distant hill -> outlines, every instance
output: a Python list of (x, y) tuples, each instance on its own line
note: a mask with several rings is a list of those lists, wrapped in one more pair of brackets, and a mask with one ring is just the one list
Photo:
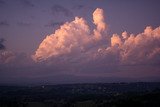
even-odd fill
[(35, 106), (42, 107), (94, 107), (111, 107), (115, 104), (115, 107), (121, 107), (122, 105), (127, 106), (125, 107), (130, 106), (134, 104), (136, 107), (139, 105), (151, 105), (155, 104), (160, 105), (159, 101), (160, 97), (160, 82), (138, 82), (134, 83), (96, 83), (74, 84), (69, 84), (51, 85), (29, 86), (0, 86), (0, 107), (37, 107)]

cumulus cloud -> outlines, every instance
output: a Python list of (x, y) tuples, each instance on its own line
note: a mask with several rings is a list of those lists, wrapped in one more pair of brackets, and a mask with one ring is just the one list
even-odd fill
[[(144, 31), (143, 33), (139, 33), (138, 35), (128, 34), (126, 33), (128, 32), (123, 32), (122, 35), (113, 34), (113, 36), (111, 38), (111, 43), (110, 50), (119, 50), (114, 52), (118, 52), (119, 59), (122, 65), (123, 64), (148, 64), (155, 61), (160, 54), (158, 53), (160, 53), (159, 48), (160, 50), (160, 27), (156, 28), (157, 29), (152, 29), (152, 27), (148, 26)], [(160, 63), (160, 59), (158, 62), (155, 63)], [(109, 50), (105, 50), (103, 51), (107, 51)], [(156, 56), (156, 59), (155, 58)]]
[(93, 12), (93, 21), (96, 26), (97, 26), (97, 30), (100, 31), (104, 31), (106, 29), (106, 25), (104, 19), (104, 13), (102, 9), (98, 8)]
[[(104, 24), (103, 12), (101, 9), (97, 9), (93, 15), (95, 24), (98, 27), (94, 30), (94, 34), (92, 34), (89, 27), (87, 23), (83, 18), (76, 17), (74, 18), (76, 19), (71, 22), (66, 22), (64, 25), (60, 26), (60, 29), (56, 30), (55, 33), (48, 36), (44, 39), (35, 53), (35, 54), (33, 57), (34, 59), (38, 61), (45, 60), (51, 57), (54, 57), (71, 53), (79, 53), (87, 51), (88, 46), (92, 44), (96, 41), (101, 37), (101, 32), (105, 29)], [(98, 18), (98, 19), (95, 18), (97, 14)]]
[[(110, 36), (105, 33), (103, 33), (107, 31), (107, 24), (105, 23), (105, 19), (103, 10), (99, 8), (97, 8), (93, 13), (93, 22), (96, 26), (96, 27), (92, 32), (87, 23), (83, 18), (76, 17), (74, 18), (76, 19), (71, 22), (66, 22), (64, 25), (60, 26), (60, 29), (56, 30), (54, 34), (48, 35), (41, 43), (33, 56), (32, 56), (35, 61), (39, 62), (50, 59), (53, 59), (53, 63), (58, 57), (58, 60), (62, 60), (67, 59), (67, 62), (70, 62), (71, 59), (74, 62), (79, 62), (88, 65), (90, 65), (91, 62), (93, 67), (94, 66), (99, 66), (103, 68), (104, 66), (104, 68), (109, 65), (117, 65), (115, 64), (124, 65), (143, 64), (160, 63), (160, 27), (153, 29), (152, 27), (148, 26), (144, 31), (144, 32), (137, 34), (139, 35), (130, 34), (125, 31), (120, 35), (116, 34), (114, 34)], [(107, 42), (106, 38), (110, 38)], [(93, 63), (94, 61), (95, 63), (94, 65)], [(103, 62), (104, 64), (101, 63)]]
[(46, 37), (42, 42), (37, 50), (35, 56), (33, 57), (37, 60), (44, 60), (50, 57), (69, 53), (73, 50), (76, 50), (77, 47), (79, 49), (76, 51), (83, 50), (84, 44), (88, 42), (89, 39), (90, 38), (85, 35), (88, 34), (89, 34), (89, 29), (87, 25), (86, 24), (85, 20), (82, 18), (80, 18), (76, 17), (75, 20), (70, 23), (66, 23), (57, 30), (56, 29), (55, 34), (52, 34)]
[(117, 34), (113, 34), (113, 36), (111, 38), (111, 46), (117, 46), (115, 45), (121, 46), (122, 42), (121, 39)]

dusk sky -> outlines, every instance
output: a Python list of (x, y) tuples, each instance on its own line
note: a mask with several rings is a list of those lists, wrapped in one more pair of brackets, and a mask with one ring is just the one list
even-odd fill
[(0, 84), (44, 84), (74, 83), (103, 82), (119, 82), (142, 81), (160, 81), (160, 16), (159, 12), (160, 8), (160, 0), (0, 0)]

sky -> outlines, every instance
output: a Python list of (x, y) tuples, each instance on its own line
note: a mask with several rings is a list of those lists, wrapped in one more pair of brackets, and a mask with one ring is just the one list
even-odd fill
[(107, 0), (0, 0), (0, 76), (0, 84), (46, 84), (75, 83), (102, 82), (123, 82), (156, 81), (160, 81), (160, 16), (159, 12), (160, 8), (159, 4), (159, 0)]

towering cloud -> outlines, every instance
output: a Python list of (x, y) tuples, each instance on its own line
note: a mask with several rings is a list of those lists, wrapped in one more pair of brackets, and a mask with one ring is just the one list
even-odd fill
[(90, 38), (88, 35), (90, 34), (89, 28), (87, 24), (86, 25), (86, 21), (82, 18), (75, 17), (75, 20), (69, 23), (67, 22), (63, 25), (59, 28), (61, 29), (56, 30), (55, 33), (48, 36), (44, 39), (37, 50), (35, 56), (34, 54), (34, 59), (40, 61), (40, 60), (44, 60), (50, 57), (54, 57), (60, 55), (71, 53), (73, 51), (82, 51), (84, 48), (84, 44), (85, 46), (88, 42)]
[(34, 60), (39, 61), (48, 59), (50, 57), (54, 57), (66, 54), (73, 53), (79, 53), (83, 51), (86, 51), (87, 46), (91, 44), (94, 40), (98, 41), (101, 37), (101, 32), (105, 30), (105, 26), (106, 26), (104, 22), (103, 10), (101, 9), (96, 9), (94, 13), (93, 14), (94, 24), (98, 27), (94, 30), (94, 34), (91, 34), (90, 29), (87, 23), (83, 18), (75, 17), (75, 20), (71, 22), (67, 22), (63, 25), (59, 28), (61, 29), (56, 30), (55, 33), (48, 36), (44, 39), (35, 53), (35, 54), (33, 57)]
[(104, 31), (106, 28), (106, 26), (104, 17), (104, 13), (102, 9), (97, 8), (93, 13), (93, 21), (96, 26), (97, 26), (97, 30), (100, 31)]
[[(153, 28), (149, 26), (145, 29), (143, 33), (139, 33), (138, 35), (130, 34), (125, 31), (121, 35), (115, 34), (112, 35), (114, 36), (109, 36), (105, 33), (107, 29), (106, 30), (107, 25), (105, 22), (104, 13), (102, 9), (97, 8), (93, 13), (93, 22), (96, 26), (96, 27), (92, 32), (90, 29), (87, 23), (83, 18), (76, 17), (74, 18), (76, 19), (71, 22), (67, 22), (63, 25), (59, 29), (55, 31), (55, 33), (48, 36), (41, 43), (33, 56), (33, 59), (38, 62), (40, 62), (48, 59), (52, 59), (61, 58), (58, 60), (64, 60), (63, 56), (68, 57), (75, 61), (76, 60), (80, 62), (81, 61), (88, 60), (84, 63), (87, 65), (86, 63), (91, 63), (95, 62), (95, 65), (98, 66), (105, 67), (106, 65), (117, 64), (121, 65), (146, 64), (151, 64), (155, 63), (159, 64), (160, 62), (160, 27), (153, 29)], [(109, 41), (104, 42), (105, 39), (110, 37)], [(78, 58), (81, 56), (86, 56), (84, 57)], [(104, 64), (101, 63), (103, 62)]]
[(102, 39), (101, 31), (102, 33), (105, 29), (106, 31), (106, 25), (104, 19), (104, 13), (102, 9), (97, 8), (93, 13), (93, 22), (97, 27), (98, 28), (94, 29), (94, 34), (95, 40), (99, 40)]

